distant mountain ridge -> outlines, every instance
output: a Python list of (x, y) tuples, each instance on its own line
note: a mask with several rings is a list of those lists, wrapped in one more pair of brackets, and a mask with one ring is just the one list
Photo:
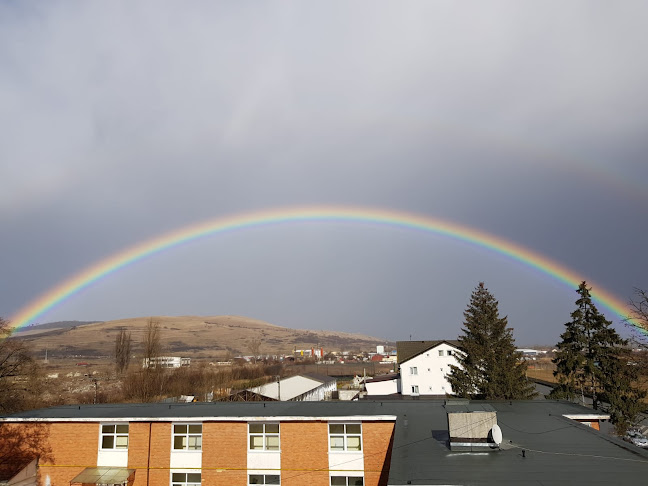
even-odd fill
[(52, 323), (30, 327), (14, 336), (26, 342), (35, 354), (47, 349), (50, 356), (68, 356), (109, 357), (113, 355), (116, 334), (123, 328), (131, 332), (134, 355), (139, 353), (147, 324), (151, 319), (159, 323), (162, 343), (165, 354), (210, 358), (251, 354), (249, 342), (255, 339), (262, 341), (259, 351), (261, 355), (287, 354), (300, 349), (322, 348), (326, 351), (354, 351), (375, 349), (377, 344), (386, 344), (386, 340), (366, 335), (337, 331), (290, 329), (255, 319), (239, 316), (222, 315), (218, 316), (162, 316), (142, 317), (99, 322), (62, 321), (66, 324)]
[(29, 326), (22, 327), (14, 331), (16, 333), (21, 333), (29, 331), (39, 330), (46, 329), (62, 329), (85, 325), (89, 324), (100, 323), (104, 321), (57, 321), (41, 324), (33, 324)]

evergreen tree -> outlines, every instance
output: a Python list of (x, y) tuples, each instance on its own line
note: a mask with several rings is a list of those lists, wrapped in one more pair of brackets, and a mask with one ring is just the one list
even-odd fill
[(622, 429), (633, 419), (637, 412), (637, 403), (644, 394), (633, 386), (637, 373), (629, 363), (631, 359), (626, 349), (627, 341), (621, 338), (612, 327), (612, 323), (599, 313), (592, 301), (586, 282), (582, 282), (577, 289), (579, 296), (576, 302), (577, 309), (571, 314), (572, 320), (565, 324), (566, 328), (561, 337), (561, 342), (557, 344), (557, 352), (553, 361), (556, 365), (555, 375), (558, 379), (558, 386), (550, 393), (550, 398), (563, 398), (572, 399), (577, 395), (586, 392), (592, 396), (594, 409), (598, 409), (601, 399), (610, 403), (610, 412), (616, 427)]
[(464, 335), (458, 338), (463, 352), (457, 354), (458, 366), (452, 366), (448, 379), (455, 394), (465, 398), (490, 399), (529, 399), (535, 394), (533, 385), (526, 380), (526, 364), (522, 359), (522, 355), (516, 350), (511, 328), (507, 328), (507, 317), (499, 318), (498, 302), (481, 282), (471, 295), (470, 302), (464, 314)]

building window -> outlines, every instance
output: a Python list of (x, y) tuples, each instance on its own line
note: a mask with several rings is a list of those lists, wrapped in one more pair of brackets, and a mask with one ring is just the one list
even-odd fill
[(257, 484), (274, 485), (280, 485), (280, 475), (273, 475), (253, 474), (249, 474), (249, 480), (248, 484), (251, 485)]
[(329, 435), (330, 451), (362, 451), (362, 442), (361, 437), (362, 433), (361, 428), (361, 424), (329, 424)]
[(364, 486), (363, 477), (351, 476), (331, 476), (331, 486)]
[[(280, 444), (279, 427), (279, 423), (249, 423), (249, 450), (270, 451), (279, 451)], [(279, 484), (277, 483), (265, 483), (268, 484)]]
[(439, 356), (442, 356), (440, 357), (444, 356), (444, 350), (439, 350), (438, 353), (439, 351)]
[(173, 424), (173, 450), (179, 450), (194, 451), (201, 450), (202, 444), (202, 424)]
[(419, 393), (419, 389), (418, 385), (413, 385), (411, 386), (412, 392), (413, 393), (419, 394), (417, 393)]
[(129, 424), (101, 424), (101, 449), (128, 449), (128, 438)]
[(417, 367), (410, 367), (410, 374), (412, 375), (416, 375), (418, 374)]
[(452, 356), (453, 352), (452, 350), (447, 350), (447, 356)]
[(172, 473), (172, 486), (201, 486), (201, 473)]

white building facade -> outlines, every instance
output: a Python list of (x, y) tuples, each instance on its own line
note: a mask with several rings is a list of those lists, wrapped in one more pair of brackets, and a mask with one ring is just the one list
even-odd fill
[(174, 356), (161, 356), (148, 359), (149, 358), (144, 358), (142, 364), (143, 368), (152, 368), (156, 367), (167, 368), (179, 368), (185, 366), (190, 366), (191, 358), (180, 357)]
[[(457, 354), (460, 350), (458, 346), (448, 341), (422, 341), (420, 351), (400, 361), (401, 394), (410, 396), (429, 395), (443, 396), (454, 393), (447, 377), (451, 370), (450, 365), (458, 366)], [(428, 347), (424, 343), (430, 343)]]

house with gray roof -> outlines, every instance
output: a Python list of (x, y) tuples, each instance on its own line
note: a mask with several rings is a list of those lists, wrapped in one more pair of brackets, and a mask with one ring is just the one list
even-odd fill
[(455, 340), (437, 340), (433, 341), (397, 341), (397, 360), (400, 370), (400, 388), (402, 395), (415, 397), (422, 396), (429, 396), (444, 397), (448, 394), (452, 394), (452, 388), (447, 378), (451, 365), (458, 366), (457, 355), (460, 350), (459, 342)]

